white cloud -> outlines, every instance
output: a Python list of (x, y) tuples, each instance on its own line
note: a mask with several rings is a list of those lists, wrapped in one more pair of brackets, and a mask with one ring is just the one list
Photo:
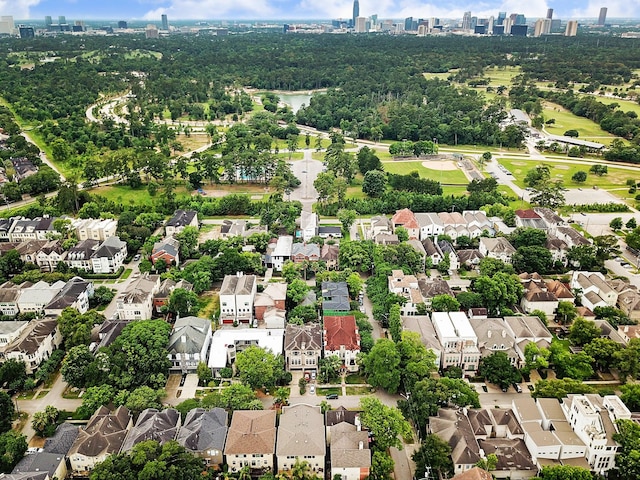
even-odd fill
[(0, 0), (0, 15), (10, 15), (14, 17), (14, 19), (26, 19), (30, 18), (30, 8), (39, 4), (41, 0)]
[(601, 0), (590, 0), (584, 8), (572, 10), (571, 16), (575, 18), (598, 17), (601, 7), (606, 6), (608, 9), (607, 14), (607, 18), (637, 18), (640, 13), (640, 0), (608, 0), (604, 2)]
[(157, 8), (146, 13), (143, 18), (156, 21), (161, 14), (166, 14), (175, 19), (196, 19), (229, 18), (230, 15), (236, 18), (274, 18), (277, 12), (270, 4), (269, 0), (173, 0), (170, 6)]

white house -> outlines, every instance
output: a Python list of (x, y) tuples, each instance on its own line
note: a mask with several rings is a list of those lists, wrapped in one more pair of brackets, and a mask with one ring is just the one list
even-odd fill
[(171, 237), (181, 232), (185, 227), (190, 226), (197, 228), (199, 227), (197, 212), (193, 210), (186, 210), (178, 209), (174, 214), (171, 219), (168, 220), (165, 226), (165, 233), (166, 237)]
[(46, 318), (41, 320), (32, 320), (16, 339), (7, 345), (4, 351), (4, 355), (5, 359), (12, 359), (25, 362), (27, 374), (32, 374), (39, 366), (42, 362), (50, 357), (51, 353), (61, 345), (62, 341), (62, 336), (58, 328), (57, 320), (54, 318)]
[(52, 316), (57, 316), (61, 314), (64, 309), (68, 307), (76, 309), (79, 313), (84, 314), (89, 310), (89, 299), (93, 296), (94, 290), (93, 282), (85, 280), (79, 277), (74, 277), (68, 281), (65, 285), (51, 301), (44, 307), (45, 315)]
[(119, 294), (116, 301), (118, 317), (121, 320), (143, 320), (152, 318), (153, 310), (153, 302), (154, 294), (157, 293), (160, 287), (160, 275), (150, 275), (146, 274), (129, 284), (125, 291)]
[(102, 242), (108, 238), (116, 235), (117, 225), (117, 220), (113, 219), (77, 219), (72, 221), (71, 225), (75, 230), (79, 240), (81, 241), (89, 239), (100, 241)]
[(392, 293), (403, 296), (406, 300), (405, 304), (401, 306), (401, 315), (417, 315), (417, 306), (425, 302), (419, 288), (419, 284), (417, 278), (413, 275), (405, 275), (402, 270), (393, 270), (392, 275), (388, 277), (388, 284), (389, 292)]
[(222, 324), (247, 323), (251, 323), (253, 319), (254, 305), (257, 289), (257, 279), (255, 275), (247, 275), (239, 272), (235, 275), (226, 275), (223, 281), (220, 291), (220, 319)]
[(492, 238), (480, 237), (479, 250), (485, 257), (489, 257), (501, 260), (506, 263), (511, 263), (512, 257), (516, 250), (508, 241), (505, 237), (500, 237)]
[(325, 316), (323, 319), (324, 354), (325, 358), (329, 355), (337, 355), (341, 360), (343, 369), (350, 372), (357, 372), (359, 368), (357, 361), (357, 357), (360, 352), (360, 335), (355, 321), (355, 317), (351, 316)]
[(293, 236), (279, 236), (277, 241), (271, 252), (267, 252), (267, 257), (270, 257), (270, 261), (267, 262), (267, 266), (271, 266), (275, 271), (281, 271), (283, 266), (286, 261), (291, 260), (293, 241)]
[(302, 239), (305, 243), (310, 241), (310, 239), (318, 234), (318, 215), (315, 213), (302, 210), (300, 218), (300, 235)]
[(604, 276), (599, 272), (587, 272), (575, 271), (572, 276), (571, 283), (571, 288), (580, 291), (579, 295), (582, 305), (593, 311), (595, 307), (602, 306), (616, 306), (618, 298), (618, 292), (606, 281)]
[(94, 252), (91, 257), (92, 268), (94, 273), (99, 274), (109, 274), (117, 272), (120, 267), (122, 266), (127, 255), (127, 246), (126, 242), (120, 240), (120, 238), (116, 236), (111, 236), (106, 239)]
[(210, 320), (192, 316), (178, 318), (175, 323), (172, 330), (167, 347), (168, 352), (168, 357), (171, 361), (171, 365), (170, 370), (185, 373), (195, 373), (200, 362), (207, 363), (212, 335), (212, 328)]
[(213, 333), (209, 355), (208, 365), (214, 375), (218, 375), (221, 369), (232, 365), (235, 361), (236, 355), (250, 346), (257, 346), (266, 350), (277, 356), (283, 354), (284, 334), (284, 329), (268, 329), (248, 328), (244, 326), (236, 328), (231, 327), (218, 329)]
[(477, 370), (480, 359), (480, 351), (478, 347), (478, 338), (467, 317), (464, 312), (433, 312), (431, 319), (435, 329), (438, 338), (442, 346), (441, 361), (441, 368), (444, 369), (451, 367), (460, 367), (463, 371), (463, 376), (474, 376)]
[(50, 285), (42, 280), (29, 287), (25, 288), (21, 290), (17, 303), (19, 311), (23, 313), (26, 312), (32, 312), (39, 314), (43, 311), (45, 306), (60, 292), (65, 285), (66, 282), (58, 281)]
[(306, 461), (313, 472), (322, 474), (325, 468), (326, 446), (324, 417), (320, 406), (314, 406), (302, 404), (283, 407), (279, 420), (279, 425), (277, 433), (276, 452), (278, 472), (287, 472), (291, 470), (297, 461)]
[(414, 213), (415, 217), (418, 222), (420, 230), (420, 239), (424, 240), (431, 237), (436, 237), (439, 235), (444, 234), (444, 224), (438, 214), (430, 212), (432, 213)]

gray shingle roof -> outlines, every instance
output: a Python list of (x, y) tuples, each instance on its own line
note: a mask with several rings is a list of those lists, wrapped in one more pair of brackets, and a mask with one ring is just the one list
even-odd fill
[(180, 413), (176, 410), (172, 408), (160, 411), (152, 408), (148, 408), (141, 413), (135, 425), (129, 432), (122, 446), (122, 452), (130, 451), (135, 445), (143, 441), (154, 440), (162, 444), (175, 439), (180, 423)]
[(188, 412), (185, 421), (178, 434), (176, 441), (185, 448), (193, 452), (200, 452), (210, 450), (216, 450), (223, 451), (227, 434), (228, 413), (223, 409), (218, 407), (208, 411), (202, 408), (197, 408)]
[(175, 323), (174, 327), (170, 336), (167, 349), (170, 353), (177, 353), (194, 354), (202, 352), (208, 333), (211, 329), (211, 323), (209, 320), (192, 316), (179, 318)]

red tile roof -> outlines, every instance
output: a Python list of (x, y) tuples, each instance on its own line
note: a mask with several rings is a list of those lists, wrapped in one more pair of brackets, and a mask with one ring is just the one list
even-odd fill
[(407, 208), (397, 211), (392, 218), (392, 222), (394, 226), (399, 225), (403, 226), (408, 229), (415, 229), (419, 228), (419, 224), (413, 212)]
[(538, 219), (542, 218), (532, 209), (522, 210), (523, 209), (519, 209), (515, 211), (515, 215), (520, 218), (527, 219)]
[(340, 350), (341, 346), (348, 350), (359, 350), (360, 335), (358, 334), (354, 316), (324, 316), (324, 323), (325, 337), (326, 343), (325, 350), (332, 351)]

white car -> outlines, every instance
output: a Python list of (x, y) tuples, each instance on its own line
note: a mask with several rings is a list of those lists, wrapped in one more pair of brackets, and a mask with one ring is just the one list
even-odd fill
[(311, 395), (315, 395), (315, 385), (310, 385), (309, 391)]

